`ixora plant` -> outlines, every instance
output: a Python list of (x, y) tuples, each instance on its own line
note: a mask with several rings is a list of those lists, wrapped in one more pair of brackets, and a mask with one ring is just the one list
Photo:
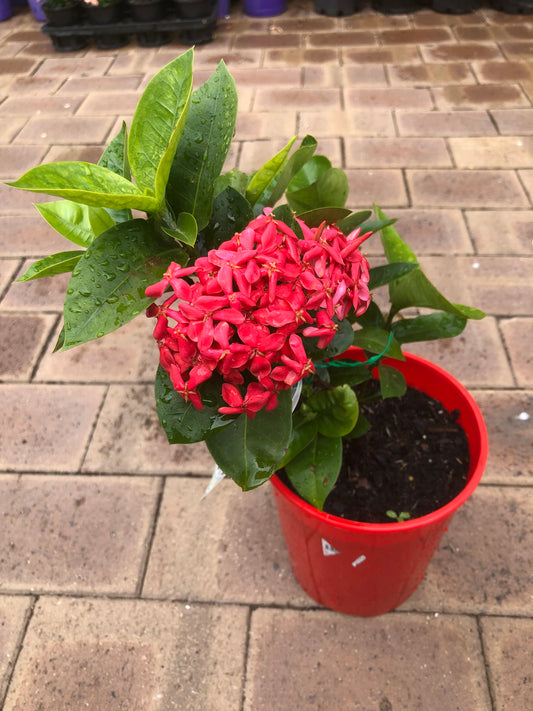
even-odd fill
[[(404, 361), (401, 344), (458, 335), (468, 320), (484, 317), (479, 310), (449, 302), (426, 278), (416, 258), (380, 209), (352, 212), (344, 207), (349, 189), (345, 174), (316, 153), (316, 139), (307, 135), (296, 148), (294, 139), (252, 175), (235, 170), (223, 171), (235, 128), (238, 92), (223, 62), (203, 85), (192, 91), (193, 49), (165, 66), (149, 83), (136, 108), (128, 134), (124, 125), (97, 163), (61, 162), (37, 166), (10, 185), (62, 199), (36, 205), (45, 220), (80, 249), (55, 254), (35, 262), (22, 277), (23, 281), (72, 271), (64, 303), (64, 324), (56, 349), (65, 350), (104, 336), (143, 313), (152, 318), (161, 357), (154, 382), (158, 416), (170, 443), (205, 442), (220, 470), (246, 491), (260, 486), (282, 468), (296, 493), (319, 513), (340, 474), (345, 444), (356, 439), (370, 427), (360, 410), (360, 399), (397, 398), (406, 391), (406, 377), (392, 364)], [(371, 268), (359, 248), (375, 232), (379, 231), (387, 263)], [(389, 528), (409, 526), (409, 512), (389, 506)], [(381, 286), (389, 286), (390, 306), (383, 313), (371, 296)], [(354, 346), (358, 347), (358, 361), (338, 357)]]

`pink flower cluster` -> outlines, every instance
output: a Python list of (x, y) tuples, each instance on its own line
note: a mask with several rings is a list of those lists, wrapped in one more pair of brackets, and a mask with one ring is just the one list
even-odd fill
[(273, 410), (277, 405), (277, 392), (289, 388), (315, 369), (307, 355), (301, 338), (318, 337), (318, 347), (325, 348), (339, 329), (334, 319), (343, 320), (352, 308), (360, 316), (370, 304), (368, 262), (357, 249), (371, 233), (360, 236), (358, 229), (346, 237), (336, 226), (308, 227), (298, 219), (304, 238), (299, 238), (287, 225), (267, 214), (261, 214), (244, 229), (187, 268), (172, 262), (161, 281), (145, 289), (148, 297), (160, 298), (171, 287), (172, 295), (161, 304), (153, 303), (146, 314), (158, 319), (153, 333), (160, 350), (160, 362), (178, 393), (198, 409), (203, 409), (198, 387), (216, 372), (223, 376), (222, 397), (226, 404), (218, 409), (223, 414), (245, 414), (252, 419), (260, 409)]

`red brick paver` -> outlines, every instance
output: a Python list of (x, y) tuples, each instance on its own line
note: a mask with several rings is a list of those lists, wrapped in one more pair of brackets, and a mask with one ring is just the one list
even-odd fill
[[(423, 270), (454, 300), (480, 306), (489, 314), (456, 339), (408, 347), (442, 365), (470, 388), (485, 416), (491, 445), (486, 474), (471, 500), (457, 513), (418, 591), (397, 611), (371, 620), (349, 617), (318, 608), (293, 578), (268, 487), (244, 494), (228, 481), (202, 500), (214, 465), (204, 445), (168, 445), (154, 411), (153, 380), (157, 357), (148, 322), (142, 319), (85, 348), (51, 354), (61, 328), (62, 298), (69, 277), (14, 283), (34, 259), (69, 247), (39, 216), (31, 203), (50, 199), (13, 190), (0, 182), (0, 637), (0, 708), (4, 711), (173, 711), (301, 711), (357, 708), (372, 711), (525, 711), (533, 696), (531, 673), (533, 594), (531, 579), (533, 344), (533, 16), (498, 13), (486, 5), (474, 13), (447, 15), (424, 9), (410, 15), (382, 15), (367, 7), (348, 17), (324, 17), (314, 12), (312, 0), (288, 0), (288, 11), (274, 18), (248, 18), (234, 0), (229, 18), (219, 22), (214, 41), (195, 48), (196, 86), (224, 59), (237, 82), (240, 100), (236, 136), (226, 165), (252, 171), (295, 135), (315, 134), (320, 150), (348, 172), (350, 208), (365, 208), (376, 202), (399, 221), (398, 228), (419, 256)], [(38, 162), (75, 159), (95, 161), (124, 118), (129, 121), (140, 93), (157, 70), (185, 49), (177, 37), (161, 48), (140, 48), (134, 39), (120, 50), (87, 49), (66, 54), (56, 53), (26, 7), (16, 6), (14, 17), (0, 24), (0, 181), (10, 181)], [(367, 242), (370, 258), (381, 258), (380, 240)]]

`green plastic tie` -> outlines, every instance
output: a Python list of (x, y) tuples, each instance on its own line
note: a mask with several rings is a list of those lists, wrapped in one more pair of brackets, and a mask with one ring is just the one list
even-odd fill
[(363, 362), (352, 360), (348, 361), (338, 360), (334, 360), (323, 362), (319, 362), (314, 364), (316, 368), (335, 367), (355, 367), (372, 366), (383, 356), (387, 353), (391, 345), (393, 337), (393, 332), (390, 331), (388, 341), (383, 351)]

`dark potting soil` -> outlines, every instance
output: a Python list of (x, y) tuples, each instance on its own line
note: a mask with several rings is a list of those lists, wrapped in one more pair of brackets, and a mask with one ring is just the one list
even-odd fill
[(337, 482), (325, 502), (324, 511), (346, 519), (372, 523), (394, 523), (393, 519), (386, 514), (390, 509), (399, 515), (403, 512), (410, 513), (410, 519), (417, 518), (438, 509), (453, 499), (466, 485), (469, 462), (468, 442), (463, 429), (457, 422), (458, 410), (448, 413), (440, 402), (413, 388), (409, 388), (402, 398), (390, 398), (362, 406), (361, 411), (371, 423), (371, 429), (360, 438), (344, 440), (342, 469)]

